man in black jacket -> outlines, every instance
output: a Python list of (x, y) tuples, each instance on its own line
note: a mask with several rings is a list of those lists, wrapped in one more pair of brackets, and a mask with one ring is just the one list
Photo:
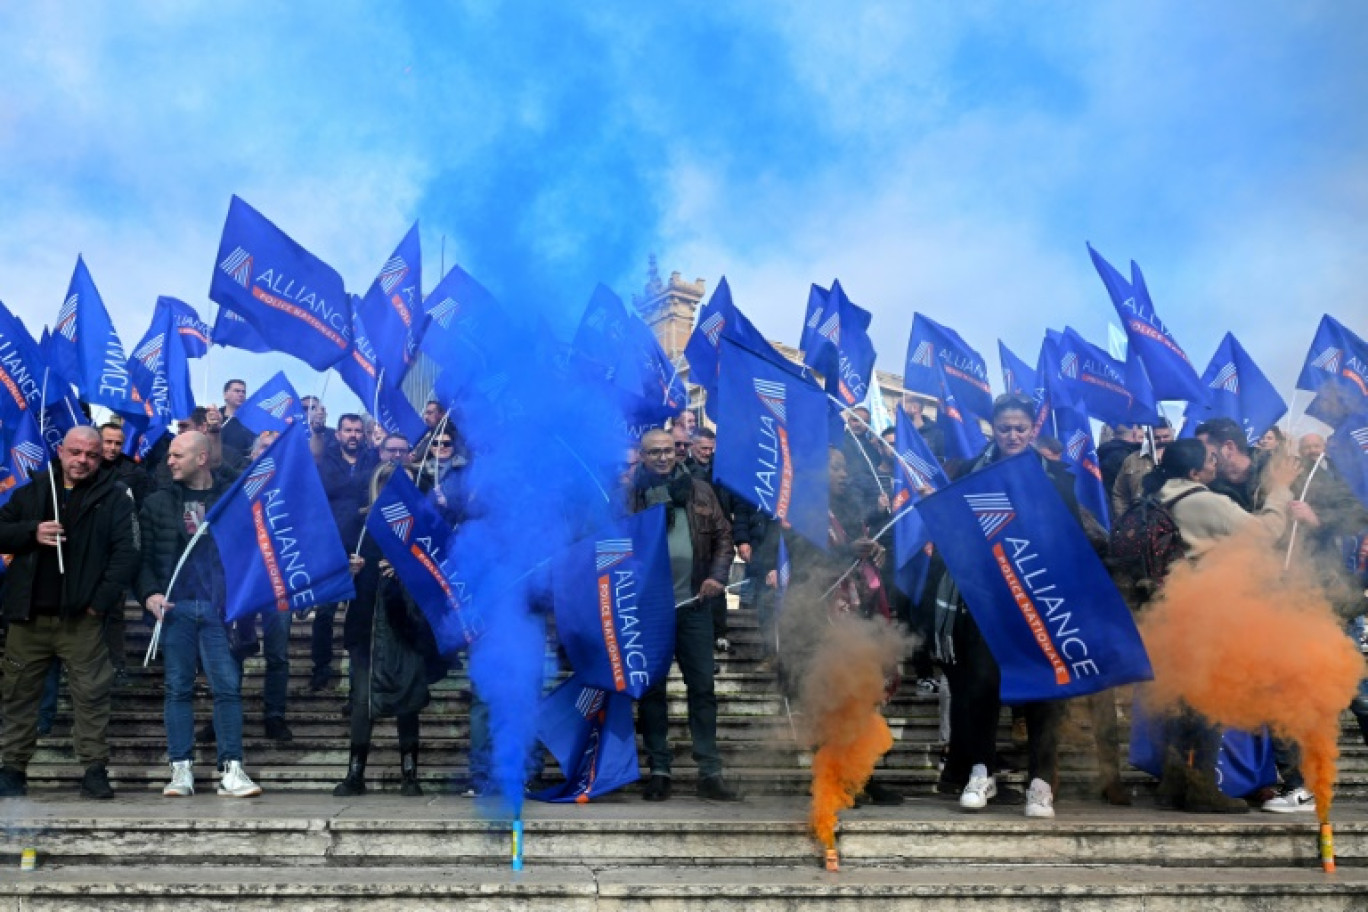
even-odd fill
[[(70, 429), (59, 450), (58, 463), (16, 492), (0, 511), (0, 552), (15, 555), (8, 571), (3, 608), (9, 627), (0, 697), (4, 729), (0, 741), (0, 797), (23, 797), (27, 788), (26, 769), (36, 747), (38, 711), (49, 667), (55, 657), (66, 664), (74, 711), (73, 742), (77, 759), (86, 767), (80, 790), (87, 799), (113, 798), (105, 769), (110, 755), (106, 738), (114, 673), (103, 633), (106, 616), (123, 608), (124, 593), (138, 571), (139, 536), (132, 494), (101, 463), (101, 435), (88, 425)], [(57, 511), (54, 507), (50, 472), (57, 481)]]

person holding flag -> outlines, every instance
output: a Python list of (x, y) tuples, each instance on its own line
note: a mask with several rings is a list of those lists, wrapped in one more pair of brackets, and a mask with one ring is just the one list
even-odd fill
[(243, 669), (233, 650), (232, 633), (222, 614), (227, 596), (223, 565), (213, 538), (200, 533), (208, 513), (228, 487), (210, 472), (208, 441), (202, 433), (191, 431), (174, 437), (167, 458), (173, 484), (150, 495), (141, 509), (142, 563), (136, 589), (139, 600), (164, 626), (165, 720), (172, 780), (163, 790), (165, 796), (193, 796), (193, 690), (198, 667), (203, 666), (213, 694), (218, 765), (222, 772), (218, 795), (245, 798), (262, 793), (243, 768), (241, 681)]
[[(979, 810), (996, 797), (1004, 799), (993, 775), (997, 728), (1001, 704), (999, 666), (951, 574), (937, 561), (928, 584), (936, 594), (935, 653), (944, 669), (951, 693), (951, 737), (947, 760), (941, 779), (943, 787), (961, 785), (960, 806), (968, 810)], [(1027, 724), (1029, 764), (1025, 815), (1032, 817), (1053, 817), (1054, 785), (1057, 779), (1057, 748), (1064, 703), (1053, 700), (1027, 703), (1022, 707)], [(991, 416), (992, 440), (964, 474), (970, 474), (1029, 450), (1034, 434), (1035, 402), (1021, 395), (1005, 394), (994, 402)], [(1049, 461), (1035, 454), (1074, 520), (1083, 525), (1072, 476), (1061, 462)]]
[[(635, 514), (659, 503), (667, 507), (667, 541), (676, 602), (676, 656), (686, 685), (689, 723), (699, 775), (698, 795), (706, 800), (739, 801), (743, 795), (724, 781), (716, 741), (717, 704), (714, 687), (713, 620), (705, 599), (723, 595), (734, 556), (730, 525), (710, 485), (676, 464), (676, 451), (669, 431), (651, 430), (641, 440), (641, 462), (626, 491), (627, 513)], [(668, 742), (668, 717), (664, 675), (639, 701), (639, 725), (652, 774), (642, 793), (647, 801), (667, 801), (671, 792), (671, 754)]]
[(40, 702), (53, 659), (66, 663), (74, 713), (72, 736), (76, 758), (86, 767), (80, 790), (85, 798), (100, 800), (113, 798), (106, 771), (110, 751), (106, 738), (114, 673), (103, 632), (106, 616), (122, 610), (124, 593), (136, 574), (138, 533), (132, 494), (101, 463), (100, 435), (88, 425), (69, 430), (49, 471), (17, 489), (0, 510), (0, 553), (14, 555), (6, 573), (3, 612), (9, 627), (4, 656), (3, 733), (0, 737), (0, 797), (23, 797), (27, 791), (27, 767), (36, 749)]

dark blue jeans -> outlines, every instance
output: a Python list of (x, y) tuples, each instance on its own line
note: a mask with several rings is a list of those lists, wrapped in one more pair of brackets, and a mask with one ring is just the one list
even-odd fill
[(312, 622), (311, 641), (312, 675), (311, 682), (316, 688), (325, 685), (333, 676), (332, 663), (335, 637), (334, 624), (338, 603), (330, 603), (318, 607), (315, 611)]
[[(676, 656), (687, 690), (688, 719), (692, 742), (692, 753), (701, 778), (720, 775), (722, 770), (716, 742), (717, 704), (714, 687), (714, 632), (712, 611), (706, 605), (695, 602), (676, 609)], [(671, 753), (668, 741), (668, 712), (665, 675), (639, 701), (638, 723), (652, 774), (671, 775)]]
[(213, 718), (219, 768), (227, 761), (243, 759), (242, 740), (241, 665), (232, 655), (227, 630), (216, 606), (204, 601), (177, 600), (163, 619), (162, 641), (165, 675), (165, 716), (169, 761), (192, 760), (194, 743), (193, 690), (198, 665), (203, 667), (213, 695)]
[(262, 613), (262, 637), (265, 668), (263, 687), (264, 720), (276, 719), (283, 720), (285, 716), (289, 678), (289, 663), (288, 654), (292, 612), (286, 611), (268, 610)]

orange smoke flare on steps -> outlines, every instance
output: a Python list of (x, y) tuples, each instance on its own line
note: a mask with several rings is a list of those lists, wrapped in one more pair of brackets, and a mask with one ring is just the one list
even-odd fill
[(880, 758), (892, 747), (892, 734), (878, 709), (886, 694), (886, 672), (895, 667), (906, 640), (884, 623), (841, 614), (822, 630), (822, 637), (804, 671), (799, 700), (810, 743), (817, 747), (812, 766), (810, 826), (827, 850), (834, 851), (838, 811), (854, 806), (854, 796), (864, 788)]
[(1220, 544), (1194, 563), (1174, 567), (1157, 601), (1141, 619), (1140, 628), (1156, 675), (1148, 699), (1160, 709), (1184, 701), (1215, 723), (1253, 731), (1267, 725), (1277, 735), (1297, 741), (1302, 751), (1301, 768), (1309, 789), (1314, 793), (1320, 823), (1328, 823), (1336, 771), (1340, 714), (1354, 696), (1365, 669), (1362, 656), (1343, 630), (1319, 584), (1306, 570), (1295, 567), (1285, 573), (1265, 540), (1242, 534)]

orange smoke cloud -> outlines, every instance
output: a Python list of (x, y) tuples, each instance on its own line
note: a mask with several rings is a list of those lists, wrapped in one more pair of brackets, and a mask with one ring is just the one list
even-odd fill
[(882, 623), (841, 614), (825, 630), (805, 670), (799, 699), (809, 741), (817, 747), (812, 772), (810, 823), (816, 836), (828, 848), (834, 848), (838, 812), (853, 806), (854, 796), (863, 789), (879, 759), (893, 746), (892, 734), (878, 709), (885, 695), (885, 672), (895, 667), (905, 642), (899, 633)]
[(1197, 562), (1173, 567), (1159, 599), (1141, 620), (1140, 627), (1155, 673), (1149, 700), (1162, 707), (1183, 700), (1214, 723), (1252, 731), (1266, 725), (1276, 734), (1296, 741), (1302, 749), (1302, 772), (1316, 798), (1318, 816), (1326, 822), (1333, 797), (1341, 713), (1354, 696), (1365, 669), (1363, 658), (1344, 631), (1317, 581), (1304, 568), (1283, 572), (1281, 557), (1257, 536), (1240, 535), (1218, 545)]

